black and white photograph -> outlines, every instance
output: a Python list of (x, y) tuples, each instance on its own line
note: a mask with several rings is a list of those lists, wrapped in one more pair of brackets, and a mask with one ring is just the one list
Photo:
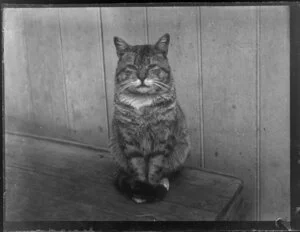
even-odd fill
[[(291, 160), (300, 166), (300, 132), (290, 133), (297, 124), (291, 124), (293, 109), (292, 81), (291, 8), (288, 4), (274, 5), (170, 5), (143, 5), (50, 6), (3, 6), (3, 82), (4, 190), (4, 221), (12, 222), (91, 221), (97, 222), (140, 221), (210, 221), (278, 222), (287, 228), (300, 209), (300, 205), (291, 207)], [(298, 146), (298, 157), (291, 158), (293, 147)], [(298, 138), (290, 136), (298, 133)]]

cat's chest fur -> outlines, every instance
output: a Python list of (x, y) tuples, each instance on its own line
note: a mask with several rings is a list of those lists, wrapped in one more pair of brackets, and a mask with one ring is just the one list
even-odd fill
[(137, 110), (140, 111), (142, 107), (149, 106), (154, 102), (154, 98), (150, 97), (135, 97), (124, 95), (123, 94), (120, 98), (120, 101), (133, 107)]

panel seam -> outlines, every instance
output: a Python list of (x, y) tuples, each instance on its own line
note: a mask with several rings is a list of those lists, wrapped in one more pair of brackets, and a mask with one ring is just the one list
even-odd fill
[(146, 28), (145, 32), (146, 34), (145, 33), (146, 39), (146, 43), (149, 44), (149, 32), (148, 17), (148, 8), (147, 7), (143, 8), (145, 9), (145, 20)]
[(59, 31), (60, 39), (61, 57), (61, 61), (63, 72), (63, 76), (64, 82), (63, 80), (64, 88), (64, 94), (65, 108), (67, 119), (67, 133), (70, 137), (71, 128), (70, 121), (69, 109), (68, 104), (68, 100), (67, 83), (67, 77), (65, 71), (64, 59), (63, 48), (62, 33), (61, 24), (61, 20), (60, 9), (56, 9), (58, 10), (58, 15)]
[[(28, 117), (32, 116), (33, 121), (37, 121), (35, 120), (34, 105), (32, 94), (32, 82), (30, 72), (29, 62), (28, 49), (28, 45), (27, 40), (28, 38), (27, 33), (25, 29), (25, 22), (24, 13), (24, 9), (21, 10), (22, 15), (23, 23), (24, 21), (24, 26), (23, 30), (25, 31), (25, 36), (23, 42), (25, 46), (26, 52), (26, 58), (27, 62), (26, 63), (26, 68), (27, 76), (29, 84), (30, 106), (27, 107), (32, 109), (29, 109), (28, 113)], [(28, 118), (29, 120), (30, 122), (30, 118)], [(31, 110), (31, 114), (30, 112)]]
[(200, 113), (199, 121), (200, 127), (200, 132), (199, 130), (200, 136), (200, 163), (201, 161), (200, 165), (203, 169), (205, 166), (204, 145), (204, 116), (203, 95), (203, 84), (202, 55), (202, 26), (201, 11), (201, 7), (198, 7), (197, 12), (196, 20), (197, 32), (197, 59), (198, 79), (199, 94), (198, 105), (198, 110)]
[(100, 41), (101, 39), (101, 43), (99, 42), (100, 47), (100, 51), (98, 52), (102, 51), (102, 61), (103, 79), (104, 89), (105, 99), (106, 117), (107, 118), (106, 123), (107, 123), (107, 127), (108, 140), (109, 142), (111, 133), (109, 114), (108, 105), (107, 84), (105, 59), (104, 50), (104, 38), (103, 33), (104, 35), (103, 29), (102, 10), (101, 6), (100, 8), (99, 6), (98, 15), (99, 13), (98, 22), (98, 36)]
[(260, 200), (261, 195), (260, 172), (261, 140), (261, 108), (260, 110), (261, 104), (261, 85), (260, 66), (261, 68), (260, 59), (260, 33), (261, 27), (260, 29), (261, 14), (261, 10), (260, 6), (257, 6), (256, 11), (256, 220), (259, 221), (261, 217), (261, 211), (260, 206), (261, 198)]

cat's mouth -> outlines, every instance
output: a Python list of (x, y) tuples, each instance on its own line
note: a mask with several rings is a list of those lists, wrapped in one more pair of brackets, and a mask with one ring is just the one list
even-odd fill
[(145, 93), (149, 91), (151, 89), (150, 86), (148, 86), (144, 84), (141, 85), (140, 84), (137, 88), (136, 86), (137, 91), (141, 93)]
[(148, 85), (144, 83), (141, 83), (141, 84), (134, 86), (132, 86), (126, 90), (129, 92), (129, 93), (141, 95), (152, 95), (157, 93), (157, 89), (152, 85)]

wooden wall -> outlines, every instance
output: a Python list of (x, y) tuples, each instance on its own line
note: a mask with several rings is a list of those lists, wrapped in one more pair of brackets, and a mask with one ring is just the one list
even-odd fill
[(290, 168), (290, 134), (289, 122), (290, 118), (289, 95), (290, 85), (289, 66), (289, 9), (285, 6), (267, 6), (261, 7), (249, 6), (247, 7), (194, 7), (72, 8), (5, 8), (4, 13), (4, 57), (5, 79), (5, 124), (6, 130), (71, 140), (107, 148), (110, 131), (110, 121), (113, 109), (114, 74), (117, 58), (112, 40), (113, 36), (120, 36), (130, 44), (153, 43), (163, 34), (169, 32), (171, 36), (169, 59), (177, 85), (178, 98), (186, 114), (191, 134), (193, 147), (193, 155), (188, 163), (194, 165), (232, 174), (242, 179), (245, 185), (244, 193), (247, 204), (248, 220), (274, 220), (279, 217), (290, 219), (290, 188), (289, 184)]

